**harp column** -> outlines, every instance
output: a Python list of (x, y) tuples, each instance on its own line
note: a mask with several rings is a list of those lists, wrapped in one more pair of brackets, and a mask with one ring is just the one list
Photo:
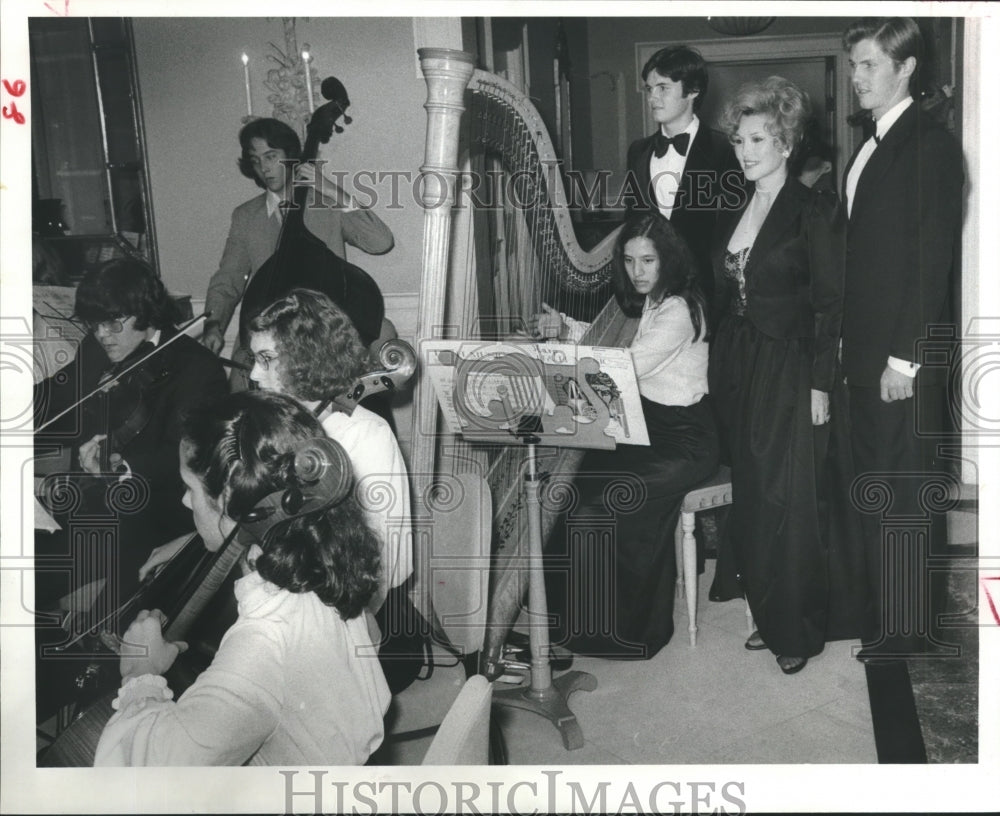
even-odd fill
[[(441, 332), (444, 325), (451, 240), (452, 209), (455, 202), (460, 122), (464, 108), (464, 94), (475, 68), (473, 55), (466, 52), (442, 48), (419, 48), (418, 53), (427, 88), (427, 122), (424, 163), (421, 167), (420, 197), (424, 210), (424, 223), (421, 282), (418, 301), (417, 352), (422, 355), (422, 344)], [(416, 593), (415, 605), (427, 620), (432, 620), (429, 579), (430, 537), (418, 533), (430, 517), (428, 499), (434, 482), (436, 433), (438, 422), (437, 402), (432, 383), (425, 378), (418, 377), (415, 388), (415, 410), (413, 416), (411, 471), (414, 494), (415, 532)]]

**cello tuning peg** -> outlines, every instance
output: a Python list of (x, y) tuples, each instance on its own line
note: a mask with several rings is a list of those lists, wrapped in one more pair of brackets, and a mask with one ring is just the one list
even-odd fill
[(344, 124), (349, 125), (353, 122), (353, 118), (345, 114), (342, 116)]

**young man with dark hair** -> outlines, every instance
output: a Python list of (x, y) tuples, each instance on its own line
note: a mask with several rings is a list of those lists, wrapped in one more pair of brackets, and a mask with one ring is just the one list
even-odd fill
[[(222, 363), (196, 341), (175, 331), (179, 311), (152, 269), (140, 261), (116, 259), (86, 273), (76, 290), (75, 315), (88, 329), (72, 362), (36, 385), (34, 395), (36, 426), (56, 420), (35, 436), (36, 456), (44, 463), (45, 453), (59, 447), (71, 450), (67, 471), (46, 477), (41, 497), (61, 529), (35, 533), (35, 608), (47, 612), (82, 613), (88, 626), (121, 606), (139, 586), (138, 570), (154, 547), (194, 531), (192, 513), (183, 503), (185, 488), (179, 474), (179, 446), (183, 416), (202, 401), (224, 396), (228, 390)], [(47, 658), (43, 653), (37, 666), (39, 715), (45, 717), (70, 696), (79, 699), (82, 690), (74, 688), (80, 666), (67, 658), (79, 651)], [(37, 630), (38, 645), (62, 643), (69, 634), (51, 618)], [(97, 390), (98, 394), (81, 403), (79, 399)], [(156, 354), (132, 368), (154, 350)]]
[[(845, 297), (843, 327), (843, 367), (849, 387), (853, 453), (859, 478), (888, 484), (891, 504), (883, 513), (865, 513), (869, 587), (869, 615), (863, 655), (920, 653), (932, 647), (930, 624), (935, 611), (928, 595), (930, 584), (926, 556), (944, 544), (944, 514), (925, 503), (934, 492), (927, 485), (940, 484), (945, 468), (926, 432), (939, 426), (945, 396), (935, 369), (922, 369), (917, 348), (934, 324), (948, 320), (946, 305), (961, 233), (963, 182), (963, 161), (960, 147), (944, 127), (923, 114), (913, 95), (923, 53), (921, 34), (914, 20), (903, 18), (867, 18), (851, 24), (842, 40), (850, 56), (853, 86), (861, 107), (870, 113), (863, 138), (846, 167), (842, 200), (847, 216)], [(883, 520), (891, 516), (926, 521), (930, 526), (926, 541), (917, 529), (907, 545), (908, 568), (903, 576), (888, 561), (890, 540), (883, 541)], [(888, 594), (886, 587), (901, 580), (907, 583)], [(908, 596), (916, 606), (901, 607)]]
[[(74, 448), (73, 462), (89, 475), (101, 472), (100, 461), (108, 457), (116, 472), (137, 474), (150, 484), (149, 511), (161, 529), (168, 530), (177, 524), (173, 511), (190, 518), (179, 502), (183, 491), (177, 472), (180, 414), (199, 401), (228, 391), (222, 363), (187, 336), (175, 337), (179, 311), (153, 270), (139, 261), (118, 259), (87, 272), (78, 286), (75, 298), (75, 316), (89, 328), (73, 361), (35, 387), (35, 402), (38, 425), (54, 417), (111, 378), (122, 373), (159, 346), (164, 348), (137, 370), (123, 374), (122, 379), (64, 416), (36, 437), (36, 442), (57, 442)], [(110, 405), (104, 412), (93, 408), (102, 399)], [(110, 457), (101, 455), (105, 447)], [(127, 410), (134, 402), (135, 411)]]
[[(290, 167), (302, 153), (299, 138), (292, 128), (276, 119), (265, 118), (252, 121), (243, 127), (239, 136), (241, 146), (240, 171), (265, 192), (233, 210), (231, 226), (220, 265), (209, 282), (206, 297), (206, 309), (211, 313), (201, 342), (214, 353), (219, 353), (224, 345), (224, 333), (243, 294), (248, 280), (274, 253), (282, 223), (281, 202), (292, 200), (293, 183), (314, 184), (318, 195), (310, 194), (304, 215), (304, 226), (335, 254), (346, 259), (346, 244), (370, 254), (384, 254), (393, 248), (393, 234), (374, 213), (357, 205), (348, 194), (327, 176), (316, 182), (316, 171), (300, 168), (298, 180)], [(246, 362), (242, 352), (233, 356)]]
[(712, 300), (714, 285), (710, 254), (717, 213), (723, 206), (738, 207), (742, 196), (742, 179), (728, 137), (702, 124), (697, 115), (709, 86), (706, 62), (695, 49), (681, 45), (661, 49), (648, 60), (642, 70), (647, 102), (658, 129), (656, 133), (632, 143), (627, 154), (628, 177), (624, 193), (627, 211), (659, 209), (689, 244), (698, 267), (699, 283), (708, 302)]

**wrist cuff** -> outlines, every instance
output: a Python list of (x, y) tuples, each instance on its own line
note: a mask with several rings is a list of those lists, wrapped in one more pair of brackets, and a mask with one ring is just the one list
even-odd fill
[(165, 677), (152, 674), (143, 674), (129, 679), (121, 686), (116, 699), (112, 701), (112, 709), (119, 710), (141, 701), (143, 708), (147, 701), (168, 701), (173, 699), (173, 692), (169, 688)]
[(888, 367), (899, 373), (903, 374), (909, 377), (915, 377), (921, 365), (903, 359), (890, 356), (887, 361)]

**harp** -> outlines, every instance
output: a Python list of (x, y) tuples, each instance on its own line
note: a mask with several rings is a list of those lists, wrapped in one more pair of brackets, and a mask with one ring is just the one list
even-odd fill
[[(577, 242), (557, 157), (540, 115), (522, 93), (503, 79), (475, 68), (471, 53), (427, 47), (418, 51), (427, 87), (427, 133), (421, 190), (425, 212), (422, 268), (417, 339), (499, 339), (523, 326), (544, 302), (592, 324), (583, 342), (589, 345), (622, 346), (630, 342), (638, 320), (626, 318), (610, 295), (611, 255), (617, 230), (588, 252)], [(488, 621), (482, 663), (488, 676), (498, 674), (503, 643), (520, 610), (526, 591), (527, 518), (520, 493), (526, 453), (518, 447), (471, 444), (441, 430), (433, 387), (425, 378), (416, 388), (412, 468), (417, 513), (427, 506), (448, 475), (471, 471), (484, 477), (492, 496), (494, 513)], [(540, 464), (551, 473), (570, 474), (578, 467), (583, 451), (548, 449)], [(423, 537), (417, 538), (417, 565), (427, 564), (429, 546)], [(429, 611), (429, 588), (418, 583), (418, 604)], [(543, 538), (550, 533), (556, 514), (549, 510), (543, 517)]]

